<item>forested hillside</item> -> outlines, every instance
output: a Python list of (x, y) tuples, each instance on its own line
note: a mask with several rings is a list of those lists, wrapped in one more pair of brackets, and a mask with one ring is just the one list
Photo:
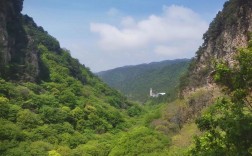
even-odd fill
[(163, 92), (167, 93), (165, 100), (175, 98), (179, 84), (179, 80), (180, 76), (186, 72), (190, 59), (181, 59), (179, 60), (170, 60), (159, 62), (155, 62), (151, 63), (132, 66), (128, 66), (117, 68), (110, 70), (97, 73), (98, 76), (110, 86), (118, 90), (128, 97), (128, 98), (132, 100), (144, 102), (148, 99), (150, 90), (151, 87), (155, 92)]

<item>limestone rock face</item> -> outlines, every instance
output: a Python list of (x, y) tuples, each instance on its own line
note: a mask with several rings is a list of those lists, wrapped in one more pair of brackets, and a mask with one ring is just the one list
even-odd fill
[(0, 63), (1, 67), (2, 67), (0, 72), (2, 72), (2, 70), (3, 66), (7, 65), (11, 58), (10, 49), (11, 44), (13, 44), (13, 41), (10, 41), (10, 36), (7, 29), (11, 22), (13, 22), (18, 15), (18, 14), (15, 9), (13, 3), (9, 2), (11, 1), (4, 0), (2, 1), (0, 1)]
[(197, 52), (189, 70), (187, 82), (188, 81), (187, 87), (183, 88), (182, 92), (186, 93), (194, 90), (200, 87), (209, 85), (209, 76), (213, 71), (213, 60), (223, 60), (227, 61), (232, 66), (234, 56), (237, 52), (237, 48), (246, 47), (248, 43), (249, 37), (250, 32), (252, 32), (252, 0), (228, 0), (224, 5), (223, 11), (219, 12), (216, 17), (210, 25), (209, 30), (203, 35), (204, 42)]
[(1, 0), (0, 3), (0, 77), (10, 80), (18, 81), (22, 80), (27, 81), (37, 81), (39, 72), (38, 53), (32, 39), (26, 32), (24, 28), (23, 22), (23, 16), (21, 13), (23, 5), (23, 0)]

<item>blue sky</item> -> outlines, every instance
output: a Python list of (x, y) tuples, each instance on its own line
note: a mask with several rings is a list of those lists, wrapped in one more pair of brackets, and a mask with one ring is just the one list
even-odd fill
[(207, 29), (209, 24), (223, 5), (226, 0), (133, 0), (36, 0), (25, 0), (24, 3), (23, 13), (33, 17), (36, 23), (41, 26), (53, 36), (57, 38), (60, 42), (62, 47), (70, 50), (73, 57), (77, 58), (81, 63), (86, 65), (94, 72), (105, 70), (126, 65), (131, 65), (178, 58), (192, 58), (194, 54), (202, 42), (202, 35)]

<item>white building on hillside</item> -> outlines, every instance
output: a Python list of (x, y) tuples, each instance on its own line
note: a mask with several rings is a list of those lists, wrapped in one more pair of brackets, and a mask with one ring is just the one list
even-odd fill
[(165, 95), (167, 93), (154, 93), (151, 87), (150, 89), (150, 97), (157, 97)]

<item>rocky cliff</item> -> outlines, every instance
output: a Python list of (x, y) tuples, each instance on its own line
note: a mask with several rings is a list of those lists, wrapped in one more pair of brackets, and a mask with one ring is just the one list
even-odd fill
[(226, 60), (231, 66), (233, 61), (233, 57), (237, 52), (237, 48), (246, 47), (248, 43), (249, 37), (249, 33), (252, 32), (252, 0), (228, 0), (224, 5), (223, 10), (219, 12), (211, 24), (207, 32), (203, 35), (204, 42), (197, 52), (192, 62), (187, 75), (182, 79), (183, 83), (182, 88), (182, 94), (186, 94), (200, 87), (209, 85), (211, 77), (211, 73), (213, 72), (213, 62), (217, 60)]
[(13, 72), (14, 68), (13, 66), (19, 67), (23, 65), (24, 65), (25, 54), (25, 50), (27, 43), (27, 38), (25, 34), (25, 32), (22, 26), (21, 21), (22, 16), (20, 13), (22, 9), (23, 0), (2, 0), (0, 3), (0, 8), (1, 6), (0, 13), (0, 69), (1, 67), (0, 73), (2, 77), (9, 77)]
[[(22, 15), (21, 13), (23, 2), (23, 0), (1, 0), (0, 3), (0, 76), (8, 80), (21, 81), (39, 81), (41, 78), (41, 75), (44, 69), (39, 56), (38, 45), (49, 39), (53, 42), (47, 42), (55, 44), (53, 50), (58, 51), (60, 49), (58, 41), (49, 35), (44, 31), (42, 27), (38, 27), (31, 18), (26, 15)], [(42, 78), (45, 77), (47, 76), (42, 76)], [(51, 50), (49, 46), (50, 51)]]

